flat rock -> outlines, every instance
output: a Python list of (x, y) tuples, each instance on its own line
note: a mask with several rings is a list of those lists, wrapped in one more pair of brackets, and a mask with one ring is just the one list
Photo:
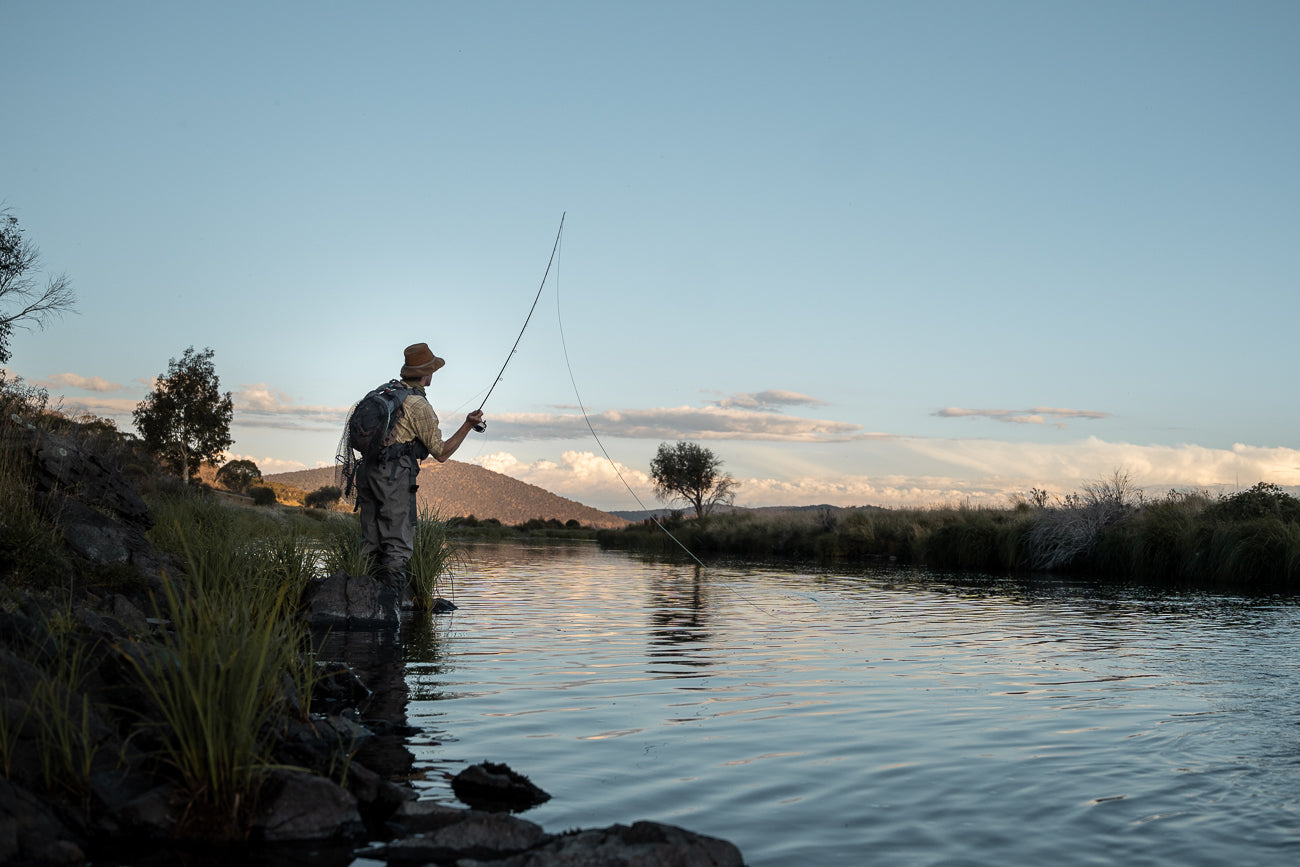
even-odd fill
[(504, 813), (491, 813), (475, 811), (462, 811), (458, 821), (421, 834), (392, 842), (385, 848), (385, 855), (389, 862), (401, 864), (458, 861), (462, 859), (473, 859), (494, 863), (508, 856), (524, 852), (548, 840), (549, 836), (539, 825)]
[(312, 582), (304, 594), (303, 615), (312, 627), (324, 627), (354, 629), (372, 629), (395, 628), (400, 624), (397, 595), (392, 589), (368, 576), (351, 576), (341, 571), (332, 575)]
[(743, 867), (744, 861), (738, 848), (725, 840), (694, 833), (678, 827), (654, 822), (642, 821), (629, 826), (617, 824), (603, 829), (587, 830), (558, 836), (533, 849), (497, 862), (498, 867)]

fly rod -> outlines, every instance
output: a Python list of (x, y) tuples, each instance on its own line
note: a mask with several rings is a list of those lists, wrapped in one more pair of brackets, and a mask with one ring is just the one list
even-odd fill
[[(524, 323), (496, 378), (489, 389), (478, 409), (480, 413), (496, 386), (501, 380), (506, 368), (516, 352), (523, 335), (530, 321), (544, 287), (556, 253), (562, 232), (565, 215), (568, 212), (563, 212), (551, 254), (541, 282)], [(481, 421), (472, 428), (479, 433), (485, 432), (487, 426), (485, 421)]]

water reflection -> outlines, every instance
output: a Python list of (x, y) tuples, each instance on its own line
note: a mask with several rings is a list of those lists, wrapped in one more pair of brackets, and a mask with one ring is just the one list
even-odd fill
[[(655, 564), (592, 549), (497, 546), (473, 552), (461, 586), (463, 609), (429, 630), (407, 661), (412, 718), (425, 732), (414, 739), (417, 767), (433, 772), (488, 758), (522, 769), (556, 797), (529, 817), (551, 829), (656, 819), (732, 839), (753, 865), (875, 863), (1097, 864), (1291, 863), (1298, 844), (1300, 777), (1292, 688), (1300, 615), (1291, 600), (1258, 599), (1054, 579), (1043, 581), (891, 569), (859, 572)], [(423, 791), (440, 794), (431, 772)], [(419, 744), (438, 731), (442, 746)]]
[(407, 719), (409, 696), (403, 652), (403, 639), (410, 629), (395, 629), (318, 631), (312, 634), (317, 660), (327, 663), (335, 662), (347, 665), (371, 694), (356, 707), (359, 721), (376, 735), (363, 741), (355, 757), (360, 764), (389, 779), (399, 780), (411, 777), (414, 758), (405, 742), (411, 732)]
[(647, 582), (647, 609), (650, 618), (652, 643), (671, 647), (679, 644), (704, 642), (712, 638), (712, 633), (705, 628), (711, 618), (708, 610), (709, 600), (701, 566), (695, 565), (688, 580), (681, 572), (667, 572), (657, 575), (652, 574)]

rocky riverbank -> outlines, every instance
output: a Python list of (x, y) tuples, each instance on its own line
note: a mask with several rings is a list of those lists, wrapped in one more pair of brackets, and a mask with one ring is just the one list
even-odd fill
[[(21, 424), (6, 427), (1, 444), (10, 474), (30, 483), (32, 507), (50, 519), (62, 588), (6, 586), (0, 620), (0, 863), (18, 865), (135, 864), (168, 863), (170, 852), (201, 860), (201, 852), (221, 851), (223, 859), (267, 864), (274, 853), (310, 853), (309, 863), (348, 864), (358, 856), (391, 864), (493, 864), (528, 867), (556, 864), (741, 865), (741, 855), (733, 844), (653, 821), (553, 834), (517, 815), (519, 775), (497, 766), (479, 767), (477, 783), (471, 807), (421, 801), (406, 779), (410, 770), (400, 625), (368, 579), (337, 575), (311, 582), (301, 608), (299, 660), (310, 670), (308, 692), (285, 671), (256, 734), (269, 752), (266, 763), (241, 777), (248, 793), (224, 800), (195, 786), (181, 769), (168, 714), (150, 677), (182, 666), (176, 649), (184, 627), (159, 600), (184, 595), (187, 576), (175, 559), (155, 548), (146, 535), (153, 519), (140, 494), (111, 462), (76, 438)], [(227, 663), (215, 658), (196, 677), (215, 680), (229, 675)], [(0, 532), (14, 545), (11, 515), (0, 515)], [(203, 714), (201, 684), (195, 682), (193, 714)], [(494, 785), (504, 787), (503, 798), (482, 797)], [(219, 756), (197, 755), (196, 760), (217, 763)]]

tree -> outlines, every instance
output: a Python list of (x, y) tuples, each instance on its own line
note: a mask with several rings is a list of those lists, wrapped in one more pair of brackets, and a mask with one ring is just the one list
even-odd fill
[(729, 475), (719, 472), (723, 461), (708, 449), (689, 442), (678, 442), (674, 447), (662, 442), (656, 455), (651, 461), (650, 470), (656, 496), (665, 501), (690, 503), (695, 509), (697, 518), (705, 518), (717, 503), (733, 504), (738, 483)]
[(243, 493), (251, 484), (262, 481), (262, 475), (259, 469), (252, 460), (242, 459), (229, 461), (218, 470), (214, 479), (229, 490)]
[(327, 485), (318, 488), (306, 495), (304, 499), (304, 505), (309, 508), (330, 508), (342, 498), (342, 491), (339, 486)]
[(233, 443), (230, 433), (233, 405), (231, 393), (220, 394), (219, 383), (212, 360), (214, 352), (209, 348), (197, 353), (192, 345), (180, 360), (170, 359), (168, 372), (156, 380), (155, 387), (135, 409), (133, 419), (146, 446), (187, 482), (202, 462), (214, 460)]
[(75, 299), (69, 279), (63, 275), (49, 277), (43, 290), (39, 289), (35, 275), (40, 263), (40, 251), (32, 242), (24, 237), (16, 217), (5, 210), (0, 212), (0, 364), (7, 363), (11, 358), (10, 340), (14, 328), (44, 328), (49, 319), (71, 310)]

